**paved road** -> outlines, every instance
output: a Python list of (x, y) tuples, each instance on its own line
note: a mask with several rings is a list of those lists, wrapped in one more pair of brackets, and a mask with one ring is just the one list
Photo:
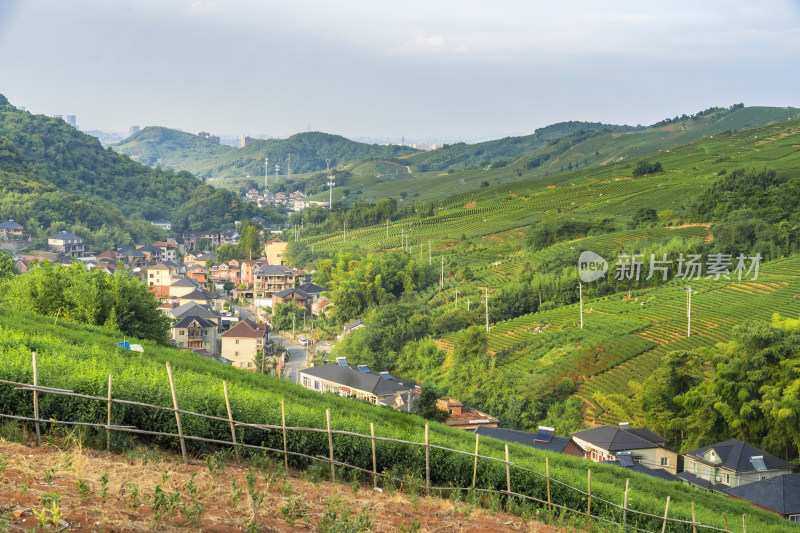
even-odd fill
[(306, 358), (306, 352), (305, 348), (291, 339), (290, 335), (285, 335), (270, 334), (270, 338), (278, 344), (280, 344), (287, 348), (288, 352), (288, 358), (284, 366), (284, 377), (292, 382), (297, 383), (298, 379), (299, 371), (307, 367)]

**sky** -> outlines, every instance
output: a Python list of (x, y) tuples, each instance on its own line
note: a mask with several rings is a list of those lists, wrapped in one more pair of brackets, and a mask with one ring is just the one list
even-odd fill
[(468, 142), (534, 133), (534, 129), (561, 121), (580, 120), (618, 124), (650, 124), (665, 118), (733, 104), (800, 107), (800, 1), (644, 1), (432, 0), (392, 2), (359, 0), (318, 1), (310, 0), (0, 0), (0, 91), (15, 105), (45, 115), (76, 115), (80, 129), (127, 132), (130, 125), (154, 125), (226, 135), (286, 136), (303, 131), (322, 131), (352, 138)]

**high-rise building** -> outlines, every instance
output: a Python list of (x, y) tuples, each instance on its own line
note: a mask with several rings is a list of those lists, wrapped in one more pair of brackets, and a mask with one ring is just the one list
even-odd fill
[(255, 141), (260, 140), (259, 139), (247, 136), (242, 136), (241, 139), (240, 147), (243, 148), (248, 145)]
[(71, 126), (75, 128), (77, 128), (76, 117), (75, 115), (66, 115), (66, 122)]
[(209, 140), (218, 144), (220, 143), (220, 138), (219, 136), (215, 136), (208, 132), (202, 131), (197, 134), (198, 137), (201, 137)]
[(140, 126), (136, 125), (134, 125), (129, 128), (129, 136), (131, 136), (140, 131)]

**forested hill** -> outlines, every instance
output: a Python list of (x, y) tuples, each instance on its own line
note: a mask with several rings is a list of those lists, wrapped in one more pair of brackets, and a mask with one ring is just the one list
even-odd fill
[(146, 220), (171, 219), (175, 230), (214, 228), (254, 214), (275, 218), (249, 204), (245, 204), (229, 192), (211, 188), (189, 173), (150, 168), (102, 146), (95, 138), (84, 134), (59, 119), (29, 113), (15, 108), (0, 94), (0, 189), (3, 193), (0, 199), (0, 220), (14, 219), (36, 238), (44, 238), (49, 233), (65, 229), (80, 234), (96, 245), (122, 244), (157, 237), (161, 234)]
[(417, 150), (402, 146), (369, 144), (352, 141), (342, 136), (317, 132), (301, 133), (282, 140), (257, 140), (240, 149), (220, 145), (202, 137), (165, 128), (148, 127), (112, 147), (116, 151), (124, 153), (145, 164), (189, 171), (200, 177), (223, 177), (264, 176), (265, 170), (264, 160), (267, 156), (270, 161), (270, 176), (274, 173), (275, 164), (280, 165), (280, 175), (287, 175), (290, 153), (292, 174), (320, 171), (326, 169), (326, 159), (330, 159), (332, 167), (348, 164), (372, 158), (395, 158), (415, 154)]
[(567, 121), (536, 129), (533, 135), (510, 137), (473, 144), (460, 143), (444, 146), (437, 150), (419, 153), (406, 159), (414, 170), (421, 172), (463, 169), (467, 167), (497, 165), (505, 158), (514, 158), (533, 152), (547, 145), (549, 141), (562, 138), (578, 132), (605, 131), (618, 133), (638, 130), (644, 128), (607, 124), (597, 122)]

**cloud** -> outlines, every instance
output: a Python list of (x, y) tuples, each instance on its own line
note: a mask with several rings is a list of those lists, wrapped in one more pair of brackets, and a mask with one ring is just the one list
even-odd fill
[(418, 31), (415, 35), (414, 39), (406, 42), (401, 47), (401, 51), (406, 53), (423, 54), (430, 54), (441, 53), (444, 49), (444, 40), (442, 36), (438, 34), (428, 36), (423, 31)]

